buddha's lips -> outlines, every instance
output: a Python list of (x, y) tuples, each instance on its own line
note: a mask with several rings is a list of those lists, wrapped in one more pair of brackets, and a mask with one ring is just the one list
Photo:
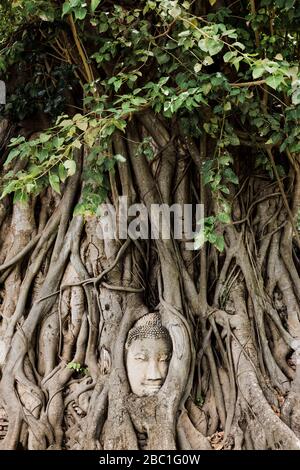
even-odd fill
[(148, 383), (144, 383), (143, 385), (147, 390), (152, 389), (150, 390), (156, 391), (160, 389), (162, 385), (162, 383), (160, 384), (154, 384)]

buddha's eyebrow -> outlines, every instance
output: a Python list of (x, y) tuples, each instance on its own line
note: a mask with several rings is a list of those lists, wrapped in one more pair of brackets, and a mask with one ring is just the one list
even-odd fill
[(147, 351), (143, 350), (139, 351), (134, 353), (135, 356), (139, 355), (143, 355), (147, 354)]

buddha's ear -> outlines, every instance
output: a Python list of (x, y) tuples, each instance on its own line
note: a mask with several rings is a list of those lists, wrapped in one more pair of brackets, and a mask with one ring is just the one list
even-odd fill
[(173, 307), (163, 301), (160, 309), (163, 326), (165, 326), (169, 332), (171, 337), (173, 347), (171, 360), (169, 364), (169, 370), (161, 391), (172, 404), (169, 409), (176, 410), (180, 402), (185, 402), (187, 390), (189, 394), (192, 383), (192, 373), (195, 354), (190, 327), (183, 315)]
[(184, 354), (185, 349), (186, 345), (185, 340), (184, 329), (181, 325), (177, 324), (170, 324), (169, 329), (172, 341), (173, 348), (172, 351), (172, 355), (175, 354), (179, 360), (181, 360)]

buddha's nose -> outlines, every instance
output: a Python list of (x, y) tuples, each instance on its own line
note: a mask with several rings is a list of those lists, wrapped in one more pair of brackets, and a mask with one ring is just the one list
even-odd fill
[(162, 376), (158, 366), (158, 364), (156, 360), (150, 360), (148, 366), (147, 375), (147, 379), (155, 381), (156, 380), (158, 381), (162, 379)]

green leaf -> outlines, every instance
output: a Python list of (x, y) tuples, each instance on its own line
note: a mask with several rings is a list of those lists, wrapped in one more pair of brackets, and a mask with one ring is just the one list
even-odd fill
[(232, 62), (236, 70), (239, 71), (240, 63), (243, 59), (243, 57), (239, 56), (241, 57), (236, 57), (236, 58), (232, 60)]
[(292, 95), (292, 101), (293, 105), (296, 105), (300, 104), (300, 87), (296, 88)]
[(76, 370), (74, 371), (79, 371), (81, 368), (81, 364), (79, 363), (73, 362), (71, 362), (67, 364), (67, 368), (72, 369)]
[(39, 175), (42, 171), (42, 167), (39, 166), (34, 164), (30, 164), (28, 168), (28, 169), (30, 176), (34, 178)]
[(65, 164), (63, 164), (67, 171), (68, 175), (69, 176), (73, 176), (76, 172), (76, 162), (73, 160), (68, 160), (63, 163)]
[(179, 16), (180, 16), (181, 12), (181, 8), (175, 6), (171, 9), (170, 9), (168, 13), (175, 19)]
[(81, 130), (85, 132), (86, 131), (88, 127), (88, 123), (85, 121), (77, 121), (76, 124), (77, 127)]
[(19, 202), (23, 203), (28, 202), (29, 197), (27, 193), (22, 190), (19, 190), (15, 192), (13, 200), (14, 203)]
[(224, 43), (217, 37), (215, 38), (209, 38), (201, 39), (198, 43), (199, 48), (205, 52), (207, 52), (212, 56), (218, 54), (222, 49), (224, 45)]
[(38, 15), (42, 20), (46, 22), (46, 21), (53, 22), (55, 18), (54, 12), (55, 11), (52, 10), (48, 11), (40, 12)]
[(131, 104), (136, 105), (134, 106), (138, 106), (146, 104), (147, 102), (144, 98), (140, 97), (135, 97), (131, 99)]
[(115, 92), (119, 92), (117, 91), (121, 88), (123, 81), (122, 83), (122, 79), (119, 79), (115, 80), (113, 84)]
[(59, 178), (62, 182), (66, 182), (64, 181), (66, 180), (68, 175), (66, 169), (62, 163), (60, 163), (58, 168), (58, 172)]
[(221, 222), (227, 224), (231, 222), (231, 219), (229, 214), (225, 212), (222, 212), (217, 215), (217, 219)]
[(214, 61), (211, 56), (206, 56), (203, 61), (203, 65), (206, 66), (212, 65), (214, 62)]
[(25, 137), (24, 136), (20, 136), (16, 138), (12, 138), (10, 141), (10, 144), (7, 146), (10, 147), (15, 146), (20, 144), (21, 143), (25, 141)]
[(223, 173), (224, 178), (229, 182), (230, 182), (234, 184), (238, 184), (239, 182), (237, 175), (235, 174), (231, 168), (226, 168)]
[(246, 46), (243, 44), (239, 42), (234, 42), (232, 45), (236, 47), (238, 47), (242, 50), (244, 50)]
[(94, 12), (101, 2), (101, 0), (91, 0), (91, 11)]
[(169, 54), (165, 53), (163, 54), (161, 54), (156, 57), (157, 61), (160, 65), (162, 65), (168, 62), (169, 62), (170, 58)]
[(194, 66), (194, 70), (196, 74), (197, 73), (201, 70), (202, 66), (202, 64), (198, 63), (197, 62)]
[(226, 166), (227, 166), (234, 161), (233, 160), (233, 159), (231, 155), (227, 154), (225, 154), (218, 158), (219, 165), (220, 164)]
[(224, 62), (229, 62), (234, 58), (236, 57), (237, 53), (237, 51), (230, 51), (226, 53), (223, 57)]
[(222, 252), (223, 252), (223, 251), (225, 247), (225, 243), (223, 235), (217, 235), (214, 244), (219, 251)]
[(67, 14), (69, 14), (71, 10), (71, 6), (69, 2), (70, 1), (67, 1), (63, 4), (62, 17), (66, 15)]
[(204, 95), (208, 95), (212, 88), (212, 87), (211, 83), (207, 83), (203, 85), (202, 84), (201, 90), (203, 91)]
[(18, 149), (14, 149), (12, 150), (11, 150), (4, 164), (4, 166), (7, 166), (14, 158), (20, 154), (20, 150)]
[(219, 190), (225, 194), (230, 194), (230, 192), (229, 188), (223, 185), (221, 186), (220, 186)]
[(261, 66), (257, 66), (253, 68), (252, 75), (255, 80), (256, 79), (260, 77), (264, 74), (265, 70), (265, 68)]
[(57, 148), (59, 148), (63, 145), (64, 141), (64, 138), (62, 137), (55, 137), (52, 142), (53, 146)]
[(78, 8), (74, 10), (75, 16), (75, 18), (79, 20), (83, 20), (86, 16), (87, 12), (86, 8), (79, 7), (81, 8)]
[(49, 175), (49, 181), (51, 186), (54, 190), (55, 191), (59, 194), (61, 194), (60, 187), (60, 183), (59, 176), (53, 173)]
[(3, 199), (6, 195), (11, 193), (15, 191), (16, 187), (16, 181), (14, 180), (10, 182), (4, 187), (0, 200), (1, 199)]
[(277, 90), (277, 89), (282, 82), (284, 81), (284, 77), (281, 75), (277, 75), (273, 76), (273, 75), (266, 79), (266, 84), (275, 90)]
[(43, 133), (41, 134), (40, 135), (38, 139), (41, 143), (45, 143), (50, 140), (51, 136), (52, 135), (48, 134)]
[(82, 143), (77, 139), (78, 140), (74, 140), (72, 143), (72, 147), (74, 148), (81, 149), (82, 145)]
[(215, 174), (212, 170), (208, 171), (205, 171), (203, 175), (203, 181), (205, 185), (212, 182), (214, 180)]
[(42, 162), (46, 160), (48, 158), (49, 154), (48, 150), (47, 150), (44, 148), (42, 149), (38, 152), (37, 157), (40, 162)]
[(203, 51), (206, 52), (208, 52), (207, 41), (207, 39), (201, 39), (198, 43), (199, 48)]
[(27, 183), (26, 185), (26, 189), (27, 193), (29, 193), (33, 192), (36, 187), (36, 184), (34, 183)]

